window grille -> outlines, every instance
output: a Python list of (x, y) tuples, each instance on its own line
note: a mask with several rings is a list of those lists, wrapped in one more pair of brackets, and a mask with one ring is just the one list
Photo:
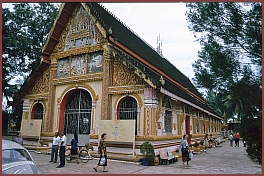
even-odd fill
[(171, 111), (165, 111), (165, 132), (168, 133), (172, 133), (172, 115)]
[(64, 129), (66, 132), (66, 134), (74, 134), (75, 132), (78, 134), (90, 134), (91, 116), (92, 104), (92, 100), (90, 95), (87, 91), (83, 90), (78, 90), (74, 92), (68, 97), (66, 104), (65, 114)]
[(118, 109), (119, 113), (119, 117), (117, 117), (121, 120), (134, 120), (136, 121), (135, 124), (135, 134), (137, 134), (137, 107), (137, 103), (135, 99), (131, 97), (126, 97), (128, 98), (124, 98), (120, 104), (120, 105)]
[(34, 105), (34, 119), (41, 119), (42, 120), (41, 131), (43, 131), (44, 127), (44, 120), (43, 122), (44, 118), (43, 120), (44, 115), (43, 111), (44, 111), (43, 105), (40, 103), (38, 103)]

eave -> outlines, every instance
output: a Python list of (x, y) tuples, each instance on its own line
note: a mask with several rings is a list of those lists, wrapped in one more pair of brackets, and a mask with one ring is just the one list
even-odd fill
[(46, 60), (43, 59), (43, 57), (38, 67), (33, 71), (32, 71), (27, 80), (28, 81), (25, 81), (21, 88), (18, 92), (16, 96), (14, 96), (13, 101), (16, 102), (21, 102), (24, 96), (28, 94), (28, 91), (32, 89), (32, 88), (35, 84), (37, 80), (43, 73), (48, 67), (50, 64), (51, 63)]
[(14, 101), (17, 102), (22, 101), (23, 98), (28, 92), (35, 84), (36, 81), (43, 73), (50, 64), (50, 56), (53, 52), (54, 49), (59, 41), (59, 39), (69, 20), (73, 12), (73, 11), (78, 3), (62, 3), (59, 13), (56, 18), (51, 29), (47, 39), (41, 53), (41, 61), (38, 67), (34, 70), (32, 72), (24, 83), (21, 88), (18, 92), (16, 96), (14, 96)]
[[(193, 93), (189, 90), (170, 77), (170, 76), (166, 74), (161, 70), (157, 68), (148, 62), (146, 60), (135, 53), (118, 41), (114, 39), (111, 35), (109, 35), (108, 40), (112, 43), (114, 48), (118, 50), (120, 50), (120, 49), (124, 51), (130, 55), (135, 58), (139, 61), (144, 64), (149, 68), (158, 74), (161, 75), (168, 80), (189, 94), (193, 97), (194, 97), (199, 101), (204, 104), (205, 102), (206, 101), (200, 98), (200, 97)], [(156, 85), (155, 88), (157, 88)]]

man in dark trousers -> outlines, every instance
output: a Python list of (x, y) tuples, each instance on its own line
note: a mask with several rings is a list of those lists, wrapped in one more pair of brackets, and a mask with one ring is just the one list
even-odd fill
[(67, 139), (64, 131), (63, 130), (61, 136), (62, 136), (60, 141), (59, 150), (60, 163), (57, 167), (57, 168), (61, 168), (65, 166), (65, 149), (67, 141)]
[(50, 161), (48, 162), (52, 162), (56, 163), (57, 161), (58, 153), (58, 149), (60, 142), (60, 137), (58, 136), (58, 132), (55, 132), (55, 134), (53, 138), (52, 148), (51, 157)]

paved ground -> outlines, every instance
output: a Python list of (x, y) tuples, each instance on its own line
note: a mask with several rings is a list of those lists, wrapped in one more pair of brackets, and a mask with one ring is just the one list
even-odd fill
[[(229, 141), (228, 141), (221, 144), (222, 148), (212, 148), (207, 151), (200, 154), (194, 155), (194, 158), (190, 161), (191, 167), (182, 167), (182, 162), (180, 159), (178, 162), (167, 165), (149, 166), (144, 166), (139, 163), (134, 163), (111, 160), (108, 160), (108, 165), (107, 167), (108, 173), (102, 172), (102, 167), (99, 167), (97, 173), (92, 169), (98, 162), (97, 158), (91, 160), (87, 163), (83, 163), (77, 164), (76, 162), (68, 163), (66, 162), (65, 168), (55, 168), (59, 163), (49, 163), (50, 155), (44, 154), (37, 154), (33, 152), (30, 152), (32, 155), (38, 168), (45, 174), (112, 174), (221, 174), (219, 173), (228, 174), (262, 174), (262, 166), (257, 164), (253, 163), (251, 159), (248, 157), (244, 147), (237, 148), (229, 146)], [(242, 146), (242, 143), (239, 144)]]

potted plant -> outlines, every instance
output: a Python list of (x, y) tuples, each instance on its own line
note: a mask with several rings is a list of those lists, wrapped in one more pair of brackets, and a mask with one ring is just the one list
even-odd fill
[(154, 163), (155, 155), (154, 148), (152, 144), (150, 142), (146, 141), (147, 142), (143, 142), (140, 146), (140, 154), (141, 152), (144, 157), (143, 159), (142, 157), (142, 163), (143, 165), (147, 165), (147, 166)]

